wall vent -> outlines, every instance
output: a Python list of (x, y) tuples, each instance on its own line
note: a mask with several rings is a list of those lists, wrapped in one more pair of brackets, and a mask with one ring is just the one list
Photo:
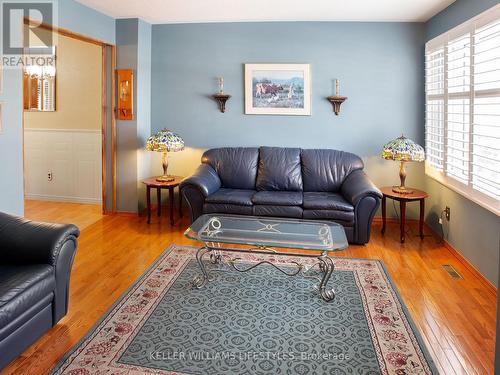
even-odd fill
[(452, 265), (446, 264), (442, 266), (444, 269), (450, 276), (451, 277), (455, 279), (463, 279), (463, 276), (459, 273), (455, 269)]

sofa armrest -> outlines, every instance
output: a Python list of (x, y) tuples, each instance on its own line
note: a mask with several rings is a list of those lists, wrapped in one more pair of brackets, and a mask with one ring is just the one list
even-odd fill
[(201, 164), (192, 176), (185, 178), (180, 185), (180, 191), (186, 202), (189, 208), (191, 221), (194, 222), (203, 212), (203, 205), (207, 196), (219, 190), (221, 186), (221, 181), (216, 171), (209, 164)]
[(341, 187), (341, 193), (355, 208), (355, 218), (354, 233), (352, 243), (363, 244), (368, 242), (370, 238), (371, 224), (374, 216), (380, 204), (382, 195), (379, 190), (362, 170), (357, 170), (348, 175)]
[(76, 238), (72, 239), (68, 238), (61, 248), (59, 252), (55, 266), (56, 287), (53, 306), (53, 323), (54, 325), (63, 317), (67, 314), (69, 303), (69, 291), (71, 270), (76, 252), (77, 245)]
[(54, 326), (67, 313), (69, 297), (69, 283), (71, 270), (77, 246), (77, 238), (80, 232), (78, 228), (73, 225), (44, 223), (27, 220), (23, 218), (10, 215), (0, 212), (0, 262), (18, 264), (48, 264), (53, 266), (56, 283), (52, 310)]
[(0, 212), (0, 241), (1, 245), (0, 254), (0, 262), (23, 264), (48, 264), (56, 267), (63, 246), (69, 241), (73, 243), (76, 250), (76, 239), (79, 235), (79, 229), (73, 225), (44, 223), (32, 221), (19, 217)]
[(181, 182), (180, 187), (181, 190), (186, 187), (195, 187), (206, 197), (220, 189), (221, 185), (221, 181), (216, 171), (212, 167), (207, 164), (201, 164), (194, 173), (194, 174), (186, 178)]
[(341, 186), (341, 193), (345, 199), (349, 201), (355, 207), (361, 199), (368, 196), (375, 198), (376, 200), (380, 200), (382, 198), (382, 194), (365, 173), (361, 170), (357, 170), (351, 173), (350, 173)]

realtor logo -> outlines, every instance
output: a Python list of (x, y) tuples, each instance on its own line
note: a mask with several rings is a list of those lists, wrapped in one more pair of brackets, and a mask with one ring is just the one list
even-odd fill
[(33, 65), (52, 65), (44, 60), (48, 58), (52, 59), (54, 54), (54, 35), (53, 28), (55, 25), (55, 11), (57, 7), (57, 3), (50, 0), (43, 0), (27, 2), (17, 1), (0, 0), (1, 7), (2, 57), (2, 65), (5, 67), (13, 67)]

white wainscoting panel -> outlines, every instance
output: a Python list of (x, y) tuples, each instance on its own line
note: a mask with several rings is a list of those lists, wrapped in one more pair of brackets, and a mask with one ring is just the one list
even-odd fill
[[(25, 129), (24, 138), (25, 166), (25, 198), (47, 200), (101, 204), (102, 198), (101, 131), (95, 130)], [(52, 181), (48, 180), (48, 172), (52, 172)]]

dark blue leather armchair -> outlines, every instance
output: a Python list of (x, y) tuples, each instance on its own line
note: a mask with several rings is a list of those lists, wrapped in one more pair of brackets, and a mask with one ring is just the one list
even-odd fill
[(0, 212), (0, 370), (20, 354), (46, 331), (57, 323), (67, 312), (70, 273), (76, 248), (79, 231), (76, 226), (35, 222)]
[(189, 207), (192, 222), (203, 213), (222, 213), (246, 215), (284, 217), (335, 221), (343, 225), (350, 243), (363, 244), (369, 242), (371, 222), (383, 196), (363, 171), (363, 162), (358, 156), (346, 152), (331, 150), (267, 147), (260, 148), (219, 148), (206, 151), (202, 158), (202, 163), (193, 175), (185, 179), (180, 186), (181, 192)]

